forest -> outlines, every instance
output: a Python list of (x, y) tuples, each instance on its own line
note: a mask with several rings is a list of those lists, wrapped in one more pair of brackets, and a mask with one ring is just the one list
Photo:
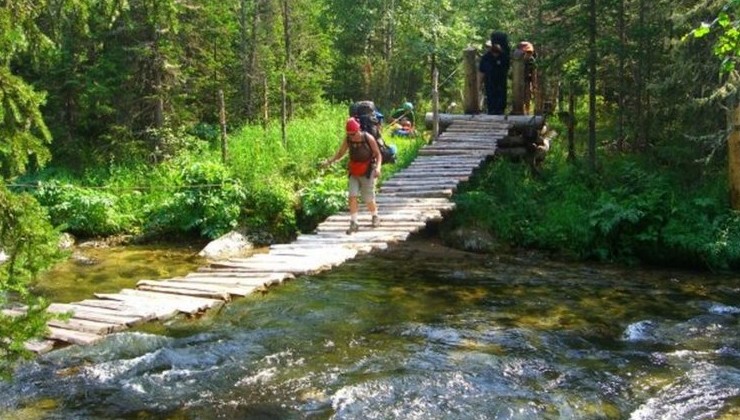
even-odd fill
[[(18, 299), (31, 308), (26, 326), (0, 315), (1, 351), (10, 357), (24, 352), (18, 345), (41, 331), (44, 301), (28, 291), (35, 275), (65, 256), (56, 246), (62, 231), (81, 237), (132, 236), (140, 240), (168, 238), (214, 238), (234, 228), (245, 228), (257, 243), (286, 241), (344, 206), (345, 179), (341, 168), (323, 171), (316, 164), (333, 153), (340, 141), (348, 105), (355, 100), (372, 99), (384, 112), (411, 101), (419, 117), (431, 110), (432, 75), (438, 72), (440, 104), (446, 110), (459, 113), (463, 90), (462, 53), (466, 48), (481, 49), (493, 30), (506, 32), (512, 42), (531, 41), (537, 50), (539, 111), (545, 101), (555, 105), (547, 123), (560, 133), (539, 177), (524, 165), (496, 160), (454, 198), (459, 206), (448, 225), (473, 225), (492, 232), (506, 249), (535, 248), (566, 258), (725, 270), (740, 268), (740, 194), (735, 193), (737, 138), (737, 71), (740, 1), (552, 0), (354, 0), (0, 0), (0, 229), (0, 247), (8, 259), (0, 268), (0, 307)], [(429, 135), (400, 143), (400, 165), (410, 160)], [(575, 124), (574, 138), (565, 139), (567, 122)]]

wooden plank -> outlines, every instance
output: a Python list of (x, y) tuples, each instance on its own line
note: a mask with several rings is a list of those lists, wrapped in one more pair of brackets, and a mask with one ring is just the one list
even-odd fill
[(47, 353), (54, 350), (55, 340), (50, 340), (36, 339), (27, 341), (22, 345), (29, 351), (38, 354), (42, 354)]
[(103, 336), (95, 334), (53, 327), (49, 327), (49, 332), (47, 335), (48, 338), (73, 344), (84, 345), (92, 344), (104, 338)]
[(440, 177), (455, 178), (461, 180), (467, 180), (473, 174), (473, 170), (464, 169), (460, 170), (454, 169), (445, 169), (437, 171), (415, 170), (407, 170), (394, 174), (394, 179), (399, 178), (436, 178)]
[(216, 283), (207, 283), (196, 280), (157, 281), (155, 280), (140, 280), (137, 284), (137, 288), (141, 289), (142, 286), (181, 289), (188, 289), (204, 291), (216, 292), (226, 296), (225, 300), (230, 299), (230, 295), (237, 296), (245, 296), (251, 294), (256, 287), (252, 286), (244, 286), (240, 287), (238, 284), (226, 282)]
[[(432, 211), (392, 212), (384, 213), (381, 206), (379, 204), (379, 216), (381, 220), (404, 222), (410, 222), (425, 221), (430, 218), (441, 216), (441, 212), (436, 210)], [(340, 221), (338, 222), (349, 222), (351, 217), (349, 213), (343, 212), (328, 217), (323, 223)], [(371, 222), (371, 215), (366, 212), (360, 212), (357, 217), (358, 222)]]
[(407, 239), (410, 234), (409, 232), (391, 232), (374, 229), (361, 230), (358, 232), (348, 235), (341, 233), (334, 234), (328, 233), (322, 233), (311, 235), (306, 235), (300, 236), (296, 239), (296, 243), (345, 243), (360, 242), (365, 243), (376, 242), (389, 243), (402, 241)]
[(426, 146), (419, 150), (449, 149), (458, 149), (474, 151), (482, 151), (495, 150), (497, 145), (495, 141), (493, 142), (467, 141), (461, 141), (449, 142), (437, 142), (432, 145)]
[(161, 310), (158, 311), (142, 305), (132, 305), (124, 302), (113, 300), (89, 299), (74, 303), (87, 308), (108, 310), (117, 312), (125, 316), (140, 317), (145, 321), (148, 321), (158, 319), (168, 319), (174, 316), (179, 312), (176, 309), (166, 313)]
[(469, 166), (478, 166), (488, 158), (485, 156), (466, 155), (455, 158), (447, 156), (419, 156), (419, 158), (409, 163), (408, 167), (425, 166), (423, 167), (449, 164), (455, 164)]
[[(239, 277), (246, 278), (245, 274), (241, 273), (233, 273), (225, 271), (220, 271), (210, 267), (199, 267), (198, 271), (187, 274), (185, 278), (216, 277)], [(248, 275), (249, 279), (281, 282), (285, 280), (289, 280), (295, 277), (293, 273), (283, 272), (253, 272)]]
[(444, 190), (436, 191), (398, 191), (400, 192), (385, 191), (384, 194), (389, 195), (395, 195), (405, 197), (446, 197), (448, 198), (452, 196), (454, 192), (449, 189)]
[(431, 148), (419, 150), (419, 155), (435, 155), (439, 156), (444, 155), (465, 155), (482, 156), (486, 156), (493, 155), (496, 151), (496, 149), (484, 150), (461, 148), (434, 147), (436, 148)]
[(452, 186), (436, 185), (393, 185), (389, 186), (384, 186), (379, 189), (379, 194), (388, 193), (408, 191), (425, 192), (441, 192), (448, 191), (453, 192), (457, 190), (457, 185)]
[(111, 324), (100, 322), (73, 318), (65, 320), (50, 320), (47, 324), (51, 327), (66, 329), (99, 335), (105, 335), (110, 333), (124, 330), (128, 328), (124, 323), (116, 324)]
[(37, 339), (33, 339), (35, 340), (30, 340), (24, 344), (25, 349), (34, 353), (38, 354), (42, 354), (47, 353), (54, 349), (55, 345), (55, 341), (51, 340)]
[[(223, 282), (232, 283), (236, 285), (260, 287), (269, 287), (280, 284), (293, 278), (280, 279), (252, 278), (253, 271), (237, 268), (212, 268), (214, 277), (208, 277), (198, 278), (197, 281), (202, 282), (207, 282), (216, 283), (220, 281)], [(239, 277), (221, 277), (220, 274), (229, 274), (241, 276)]]
[(218, 274), (229, 274), (233, 276), (248, 276), (249, 273), (236, 270), (231, 270), (227, 273), (213, 272), (213, 277), (197, 277), (189, 278), (191, 283), (195, 284), (199, 284), (219, 286), (235, 287), (247, 289), (252, 289), (252, 291), (264, 289), (271, 286), (278, 285), (284, 281), (277, 279), (254, 278), (246, 277), (236, 277), (218, 276)]
[[(327, 249), (298, 248), (282, 249), (271, 249), (270, 253), (274, 255), (287, 256), (309, 256), (326, 254)], [(356, 257), (359, 253), (357, 249), (352, 249), (340, 247), (333, 248), (331, 253), (338, 253), (346, 257), (346, 259), (350, 259)]]
[(410, 178), (392, 178), (385, 181), (380, 184), (380, 186), (403, 185), (458, 185), (461, 181), (456, 177), (438, 177), (434, 178), (424, 177), (419, 177), (418, 179)]
[(211, 265), (218, 268), (238, 268), (247, 271), (253, 270), (258, 271), (281, 270), (279, 271), (288, 270), (297, 274), (309, 274), (322, 272), (332, 268), (332, 265), (324, 264), (295, 264), (288, 266), (285, 265), (281, 266), (273, 266), (261, 264), (254, 262), (216, 262)]
[[(331, 252), (338, 247), (341, 248), (347, 248), (358, 251), (358, 255), (370, 252), (375, 249), (372, 245), (354, 244), (315, 244), (311, 246), (314, 249), (318, 249), (323, 250), (326, 252)], [(299, 244), (290, 243), (286, 244), (277, 244), (271, 245), (271, 249), (303, 249), (308, 245), (304, 244)]]
[(142, 291), (134, 289), (121, 289), (120, 294), (150, 299), (156, 301), (162, 300), (163, 301), (184, 308), (195, 308), (195, 310), (182, 311), (185, 312), (197, 312), (213, 308), (218, 308), (223, 306), (223, 301), (218, 299), (176, 295), (152, 292)]
[(332, 254), (326, 253), (321, 254), (315, 253), (308, 253), (300, 255), (281, 255), (276, 253), (272, 253), (258, 256), (253, 256), (249, 258), (231, 258), (226, 261), (230, 262), (246, 262), (267, 265), (265, 266), (283, 265), (288, 266), (297, 265), (301, 266), (324, 265), (334, 266), (342, 263), (348, 259), (355, 256), (340, 250)]
[[(380, 221), (385, 230), (392, 229), (392, 230), (407, 229), (410, 231), (425, 228), (427, 225), (427, 221), (422, 220), (418, 221), (405, 221), (387, 220), (381, 218)], [(317, 226), (317, 229), (327, 229), (342, 228), (346, 229), (349, 225), (349, 221), (332, 221), (330, 222), (325, 222)], [(371, 221), (363, 222), (358, 220), (358, 224), (361, 226), (371, 226)]]
[[(205, 305), (191, 299), (202, 299), (204, 298), (193, 297), (171, 294), (166, 294), (128, 289), (123, 289), (119, 293), (111, 294), (96, 293), (96, 298), (112, 300), (123, 302), (129, 306), (144, 307), (156, 312), (159, 319), (160, 315), (167, 317), (171, 317), (179, 313), (194, 314), (210, 308), (210, 303)], [(223, 301), (212, 300), (218, 302), (223, 303)]]
[(89, 308), (82, 306), (71, 304), (67, 304), (53, 303), (46, 310), (51, 313), (62, 314), (69, 313), (73, 318), (106, 323), (115, 325), (120, 324), (131, 326), (143, 322), (144, 318), (140, 316), (127, 316), (111, 311)]
[[(226, 302), (232, 300), (228, 293), (222, 292), (216, 292), (196, 289), (188, 288), (176, 288), (141, 285), (143, 286), (137, 286), (137, 290), (152, 292), (156, 292), (161, 294), (182, 296), (195, 297), (202, 297), (216, 299), (220, 299)], [(198, 310), (191, 313), (199, 312)]]
[[(136, 299), (130, 296), (121, 294), (110, 294), (96, 293), (95, 295), (100, 299), (98, 302), (107, 300), (119, 303), (129, 311), (138, 311), (153, 315), (153, 319), (162, 320), (170, 319), (178, 315), (182, 312), (176, 305), (166, 305), (147, 299)], [(86, 304), (96, 306), (91, 301)]]

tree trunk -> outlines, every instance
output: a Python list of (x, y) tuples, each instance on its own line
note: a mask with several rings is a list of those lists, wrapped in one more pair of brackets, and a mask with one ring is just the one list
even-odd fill
[(436, 141), (439, 135), (440, 130), (439, 117), (439, 105), (438, 76), (438, 69), (434, 66), (432, 74), (432, 111), (433, 115), (432, 134), (432, 141)]
[(728, 163), (729, 175), (730, 197), (731, 207), (735, 210), (740, 210), (740, 105), (736, 105), (730, 112), (730, 133), (728, 137)]
[[(511, 124), (515, 128), (520, 128), (534, 126), (537, 130), (541, 129), (544, 124), (544, 117), (540, 115), (536, 116), (512, 115), (507, 116), (501, 115), (495, 115), (479, 114), (475, 115), (455, 114), (444, 113), (438, 115), (439, 119), (439, 126), (440, 130), (444, 130), (451, 124), (456, 121), (466, 121), (497, 122)], [(429, 129), (433, 128), (435, 114), (432, 112), (425, 113), (425, 126)]]
[(218, 93), (219, 103), (219, 117), (221, 132), (221, 141), (222, 163), (226, 164), (228, 156), (227, 144), (226, 127), (226, 116), (224, 94), (223, 90), (219, 89)]
[(464, 98), (463, 109), (465, 114), (478, 114), (481, 112), (480, 107), (480, 84), (478, 78), (479, 77), (477, 65), (477, 49), (471, 47), (464, 50), (463, 54), (465, 73)]
[(568, 99), (568, 114), (567, 127), (568, 151), (567, 160), (570, 162), (575, 162), (576, 158), (575, 141), (575, 135), (574, 131), (575, 123), (575, 107), (576, 95), (575, 97), (573, 82), (571, 82), (570, 85)]
[(619, 35), (618, 64), (618, 78), (619, 82), (617, 105), (618, 109), (617, 126), (617, 149), (621, 152), (624, 148), (624, 131), (625, 109), (625, 99), (627, 88), (625, 69), (626, 39), (625, 32), (625, 11), (624, 4), (626, 0), (620, 0), (618, 8), (618, 29)]
[[(241, 47), (242, 79), (242, 100), (244, 117), (249, 119), (251, 112), (252, 77), (251, 76), (253, 62), (252, 51), (250, 51), (250, 42), (248, 26), (248, 13), (247, 6), (248, 0), (242, 0), (240, 3), (240, 41)], [(255, 18), (251, 21), (252, 34), (254, 34)], [(254, 39), (251, 39), (251, 45), (253, 46)]]
[(596, 0), (589, 0), (590, 13), (589, 22), (589, 113), (588, 142), (588, 164), (591, 170), (595, 172), (596, 166), (596, 62), (597, 58), (596, 49)]
[(512, 106), (511, 115), (523, 115), (524, 113), (525, 74), (525, 64), (521, 52), (518, 50), (512, 54), (511, 61), (512, 89)]
[(290, 38), (291, 38), (290, 27), (290, 9), (288, 0), (283, 0), (282, 4), (283, 20), (284, 50), (285, 55), (283, 76), (282, 74), (283, 107), (282, 112), (283, 114), (282, 119), (287, 120), (292, 114), (292, 104), (290, 100), (290, 95), (288, 95), (288, 85), (286, 75), (291, 69), (292, 57)]
[[(635, 86), (636, 106), (635, 113), (637, 119), (636, 150), (644, 150), (646, 146), (646, 134), (644, 129), (645, 123), (644, 109), (645, 79), (645, 60), (646, 54), (644, 45), (647, 41), (647, 35), (640, 35), (638, 46), (638, 55), (636, 75)], [(639, 17), (638, 28), (644, 28), (646, 8), (646, 1), (640, 0), (639, 5)]]

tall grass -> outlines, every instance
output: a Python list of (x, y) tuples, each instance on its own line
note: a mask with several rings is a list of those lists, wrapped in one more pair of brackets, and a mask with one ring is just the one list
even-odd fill
[[(319, 163), (334, 154), (344, 137), (344, 126), (347, 116), (347, 105), (324, 104), (315, 108), (315, 115), (292, 119), (285, 128), (285, 142), (279, 124), (243, 126), (228, 134), (228, 161), (222, 162), (217, 139), (212, 136), (198, 137), (192, 133), (213, 132), (200, 127), (194, 131), (179, 130), (166, 132), (180, 148), (170, 149), (170, 155), (158, 157), (156, 161), (128, 161), (87, 169), (80, 175), (56, 166), (26, 177), (20, 182), (38, 184), (31, 191), (49, 211), (53, 223), (72, 233), (85, 237), (121, 234), (145, 234), (160, 238), (184, 236), (214, 238), (232, 229), (245, 229), (255, 242), (266, 243), (288, 240), (301, 230), (310, 230), (326, 216), (346, 208), (346, 171), (342, 162), (327, 170), (320, 169)], [(384, 179), (397, 168), (408, 164), (424, 141), (419, 139), (389, 139), (398, 146), (399, 164), (384, 166)]]

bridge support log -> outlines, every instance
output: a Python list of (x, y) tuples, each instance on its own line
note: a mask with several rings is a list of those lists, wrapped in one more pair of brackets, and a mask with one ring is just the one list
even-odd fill
[[(473, 115), (440, 113), (439, 118), (440, 130), (444, 132), (454, 121), (474, 121), (486, 123), (492, 123), (513, 124), (513, 128), (521, 128), (534, 126), (537, 130), (541, 129), (544, 124), (544, 117), (540, 115), (529, 116), (525, 115), (508, 115), (510, 116), (481, 114)], [(425, 124), (427, 129), (431, 129), (433, 122), (433, 113), (430, 112), (425, 114)]]

